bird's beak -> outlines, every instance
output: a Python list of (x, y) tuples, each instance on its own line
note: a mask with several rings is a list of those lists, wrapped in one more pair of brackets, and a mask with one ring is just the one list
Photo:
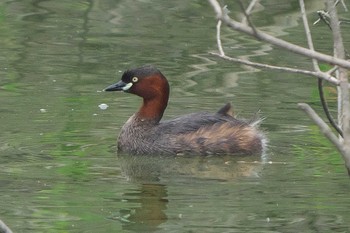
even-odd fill
[[(131, 87), (130, 84), (126, 83), (121, 80), (120, 81), (105, 88), (103, 91), (126, 91)], [(131, 84), (132, 86), (132, 83)]]

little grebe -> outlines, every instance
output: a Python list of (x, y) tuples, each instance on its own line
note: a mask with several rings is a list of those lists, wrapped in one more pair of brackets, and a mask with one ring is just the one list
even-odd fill
[(179, 154), (208, 155), (231, 154), (258, 154), (262, 153), (264, 145), (264, 135), (255, 126), (255, 122), (248, 122), (236, 119), (233, 116), (230, 104), (227, 104), (214, 114), (205, 112), (195, 113), (190, 114), (179, 117), (172, 120), (160, 121), (167, 106), (169, 95), (169, 85), (167, 79), (159, 70), (152, 66), (145, 66), (138, 68), (125, 71), (120, 81), (107, 87), (104, 91), (122, 91), (134, 94), (143, 98), (143, 103), (138, 112), (131, 116), (121, 129), (118, 142), (118, 151), (133, 154), (164, 154), (175, 155)]

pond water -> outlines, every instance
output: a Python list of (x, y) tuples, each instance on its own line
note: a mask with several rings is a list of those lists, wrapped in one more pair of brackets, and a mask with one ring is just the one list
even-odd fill
[[(129, 1), (103, 0), (70, 1), (38, 0), (16, 1), (0, 1), (0, 77), (0, 188), (0, 218), (15, 232), (261, 232), (350, 232), (349, 181), (339, 154), (297, 106), (298, 102), (308, 102), (322, 115), (317, 93), (316, 80), (310, 77), (253, 69), (224, 61), (210, 55), (208, 51), (215, 51), (215, 16), (207, 1), (198, 0), (160, 1)], [(121, 126), (140, 104), (138, 97), (122, 93), (103, 93), (102, 89), (120, 78), (122, 70), (144, 64), (154, 64), (168, 77), (171, 87), (171, 97), (165, 118), (198, 111), (215, 111), (227, 102), (232, 102), (239, 116), (248, 118), (260, 110), (264, 120), (261, 127), (268, 134), (269, 144), (264, 160), (259, 157), (241, 158), (179, 158), (116, 156), (116, 140)], [(259, 28), (298, 44), (305, 45), (297, 1), (262, 1), (251, 19)], [(253, 40), (223, 28), (223, 43), (228, 54), (270, 64), (309, 68), (311, 64), (309, 60)], [(332, 53), (330, 34), (324, 25), (319, 24), (312, 27), (317, 50)], [(323, 9), (323, 1), (311, 0), (306, 2), (311, 23), (317, 19), (316, 10)], [(336, 99), (334, 87), (330, 86), (326, 88), (329, 105), (334, 108)], [(345, 26), (344, 39), (348, 50), (350, 46), (350, 26)], [(239, 15), (238, 6), (228, 2), (232, 17)], [(100, 110), (99, 104), (108, 104), (108, 109)], [(344, 17), (349, 17), (341, 10)]]

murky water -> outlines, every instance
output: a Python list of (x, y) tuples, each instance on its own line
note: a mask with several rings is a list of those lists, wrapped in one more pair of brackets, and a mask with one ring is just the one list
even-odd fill
[[(260, 71), (223, 61), (207, 53), (215, 49), (215, 21), (213, 12), (206, 1), (128, 1), (97, 0), (78, 1), (29, 0), (25, 1), (4, 1), (0, 3), (0, 173), (0, 218), (16, 232), (282, 232), (350, 232), (349, 195), (349, 181), (339, 155), (304, 114), (295, 106), (299, 102), (307, 102), (320, 111), (315, 79), (277, 72)], [(265, 160), (272, 163), (261, 163), (261, 158), (177, 158), (117, 156), (115, 147), (117, 135), (122, 125), (141, 103), (138, 97), (120, 93), (102, 93), (102, 88), (119, 79), (122, 70), (145, 64), (154, 64), (168, 77), (171, 87), (171, 97), (165, 118), (197, 111), (216, 111), (226, 102), (232, 102), (239, 116), (248, 117), (260, 110), (266, 119), (262, 125), (270, 141)], [(299, 44), (306, 44), (298, 15), (298, 3), (288, 1), (262, 1), (262, 5), (252, 19), (260, 28)], [(249, 39), (225, 29), (223, 41), (228, 54), (281, 65), (311, 67), (310, 61)], [(331, 53), (331, 41), (326, 28), (319, 24), (313, 28), (317, 49)], [(324, 8), (321, 0), (306, 3), (311, 22), (316, 19), (315, 11)], [(335, 97), (333, 87), (328, 87), (329, 104), (334, 107)], [(350, 35), (348, 26), (344, 33), (345, 44), (350, 47)], [(97, 106), (104, 103), (110, 107), (103, 111)], [(232, 5), (232, 16), (237, 13)], [(264, 9), (270, 10), (268, 15), (264, 14)]]

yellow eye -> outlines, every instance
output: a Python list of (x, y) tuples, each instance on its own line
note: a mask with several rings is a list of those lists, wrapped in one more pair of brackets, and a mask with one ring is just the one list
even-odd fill
[(137, 77), (133, 77), (132, 80), (133, 83), (135, 83), (139, 80), (138, 79)]

